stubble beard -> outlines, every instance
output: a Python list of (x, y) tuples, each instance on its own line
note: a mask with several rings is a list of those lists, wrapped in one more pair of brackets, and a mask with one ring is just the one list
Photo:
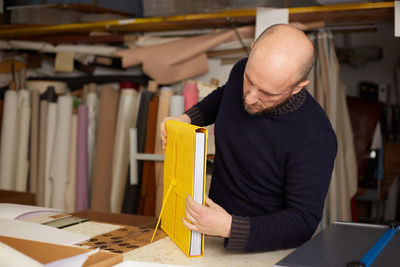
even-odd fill
[(276, 104), (270, 107), (262, 109), (263, 110), (258, 111), (254, 111), (253, 112), (252, 107), (257, 107), (262, 105), (258, 103), (256, 103), (253, 105), (249, 105), (245, 102), (245, 98), (243, 98), (243, 101), (244, 107), (247, 113), (251, 114), (249, 115), (254, 115), (269, 114), (272, 110), (280, 107), (284, 105), (289, 101), (292, 96), (288, 96), (287, 98)]

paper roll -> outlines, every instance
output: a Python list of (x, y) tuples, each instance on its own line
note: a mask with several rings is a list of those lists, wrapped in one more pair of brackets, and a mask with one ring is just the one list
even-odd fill
[(135, 108), (137, 107), (138, 93), (136, 90), (126, 89), (122, 90), (119, 103), (118, 116), (116, 128), (115, 141), (113, 157), (112, 180), (110, 204), (111, 212), (115, 212), (117, 213), (121, 212), (122, 205), (126, 180), (128, 172), (129, 158), (129, 129), (133, 127), (135, 123), (135, 113), (137, 114)]
[(182, 114), (185, 110), (184, 109), (185, 105), (184, 104), (184, 96), (180, 95), (172, 95), (170, 99), (170, 107), (169, 116), (178, 116)]
[(92, 193), (91, 198), (91, 209), (104, 212), (110, 212), (110, 199), (113, 158), (114, 144), (118, 109), (119, 91), (115, 90), (110, 86), (102, 86), (99, 105), (98, 123), (96, 139), (95, 152), (93, 171)]
[(45, 174), (46, 150), (46, 140), (47, 128), (48, 104), (47, 100), (40, 100), (40, 108), (39, 137), (38, 168), (37, 184), (36, 199), (36, 204), (40, 206), (44, 206)]
[(29, 181), (29, 191), (36, 194), (37, 188), (38, 165), (39, 155), (38, 151), (39, 139), (39, 92), (36, 90), (32, 90), (31, 93), (32, 108), (31, 121), (30, 149), (30, 167), (29, 174), (30, 172)]
[[(160, 125), (164, 118), (168, 116), (169, 114), (170, 101), (172, 96), (174, 92), (170, 87), (162, 87), (160, 93), (158, 110), (157, 119), (156, 129), (155, 146), (155, 153), (160, 154), (164, 153), (161, 140), (160, 133)], [(155, 162), (156, 195), (156, 199), (155, 216), (157, 217), (160, 212), (163, 199), (162, 200), (163, 194), (163, 166), (164, 166), (163, 162)]]
[(53, 148), (56, 129), (57, 115), (57, 103), (49, 102), (47, 106), (47, 117), (46, 138), (47, 136), (46, 143), (46, 148), (45, 169), (44, 192), (44, 207), (51, 207), (51, 201), (52, 183), (50, 179), (50, 169), (52, 161)]
[(26, 192), (27, 188), (28, 175), (29, 165), (28, 156), (30, 120), (30, 115), (31, 111), (30, 106), (30, 92), (27, 90), (19, 90), (19, 107), (18, 115), (19, 119), (18, 124), (19, 124), (18, 129), (18, 141), (17, 145), (18, 149), (17, 153), (16, 170), (16, 185), (15, 189), (18, 191)]
[(88, 154), (88, 166), (89, 200), (90, 198), (92, 185), (93, 175), (93, 167), (95, 142), (97, 122), (98, 106), (98, 104), (99, 106), (97, 93), (92, 92), (88, 92), (86, 100), (88, 111), (88, 150), (87, 148)]
[(77, 144), (76, 172), (76, 183), (75, 206), (76, 211), (88, 210), (88, 147), (88, 110), (87, 106), (83, 104), (78, 107), (78, 121)]
[(4, 107), (3, 116), (3, 123), (1, 137), (0, 160), (0, 189), (7, 190), (15, 190), (15, 185), (17, 146), (17, 135), (18, 131), (17, 127), (18, 111), (18, 92), (8, 90), (5, 95)]
[(50, 178), (52, 183), (51, 200), (51, 207), (54, 208), (64, 209), (65, 188), (68, 175), (68, 166), (70, 135), (72, 108), (72, 97), (67, 95), (59, 97), (58, 101), (56, 133), (55, 136), (53, 148), (51, 165), (50, 172)]
[(76, 169), (77, 147), (77, 123), (78, 121), (77, 114), (72, 114), (71, 119), (70, 145), (69, 156), (68, 171), (68, 175), (65, 194), (65, 206), (64, 208), (66, 212), (75, 212), (75, 201), (76, 195), (75, 197), (76, 187)]
[(197, 89), (197, 85), (195, 82), (188, 81), (185, 85), (182, 92), (184, 96), (185, 107), (185, 111), (189, 109), (198, 102), (199, 94), (198, 87)]

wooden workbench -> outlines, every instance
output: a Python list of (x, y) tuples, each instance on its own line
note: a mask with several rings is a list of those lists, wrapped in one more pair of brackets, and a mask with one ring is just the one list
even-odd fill
[[(124, 261), (128, 260), (135, 261), (180, 265), (201, 266), (227, 266), (231, 267), (238, 266), (244, 266), (248, 267), (253, 266), (272, 266), (293, 251), (293, 249), (272, 252), (252, 253), (245, 253), (229, 251), (223, 248), (223, 239), (221, 238), (206, 236), (205, 241), (204, 257), (196, 258), (187, 258), (180, 249), (173, 243), (169, 237), (156, 241), (148, 245), (123, 254)], [(94, 236), (112, 231), (123, 226), (89, 221), (80, 224), (65, 228), (63, 229), (73, 232)]]

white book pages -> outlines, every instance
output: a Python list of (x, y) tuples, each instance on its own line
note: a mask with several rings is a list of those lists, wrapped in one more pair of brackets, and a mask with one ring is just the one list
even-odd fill
[[(204, 203), (203, 202), (204, 182), (205, 158), (205, 133), (197, 132), (195, 139), (195, 152), (194, 175), (194, 182), (193, 197), (194, 201), (200, 204)], [(193, 256), (200, 255), (202, 254), (201, 250), (202, 246), (202, 234), (195, 231), (191, 231), (191, 238), (190, 255)]]

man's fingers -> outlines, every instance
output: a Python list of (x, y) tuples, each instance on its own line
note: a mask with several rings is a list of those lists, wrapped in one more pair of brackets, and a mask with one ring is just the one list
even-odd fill
[(202, 205), (194, 201), (192, 197), (191, 196), (187, 196), (186, 201), (186, 207), (191, 209), (192, 210), (197, 214), (200, 212), (203, 207)]
[(190, 209), (186, 208), (185, 211), (185, 215), (187, 219), (193, 223), (194, 223), (198, 220), (195, 219), (198, 217), (196, 213), (195, 213)]
[(161, 135), (161, 139), (163, 150), (165, 150), (166, 146), (166, 138), (162, 136)]
[(182, 218), (182, 219), (184, 226), (191, 230), (199, 232), (201, 231), (194, 225), (189, 222), (184, 218)]

